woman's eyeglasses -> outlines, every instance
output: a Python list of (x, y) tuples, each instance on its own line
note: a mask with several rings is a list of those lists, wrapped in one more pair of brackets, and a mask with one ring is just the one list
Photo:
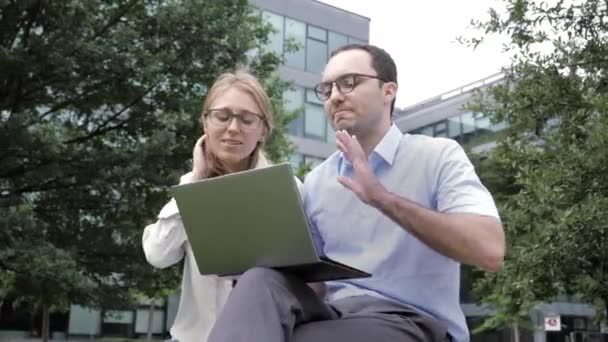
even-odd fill
[(213, 125), (220, 127), (225, 127), (229, 126), (233, 118), (237, 120), (241, 129), (250, 131), (257, 129), (262, 121), (265, 121), (265, 118), (260, 114), (244, 111), (238, 113), (234, 113), (230, 110), (226, 108), (209, 109), (204, 115)]

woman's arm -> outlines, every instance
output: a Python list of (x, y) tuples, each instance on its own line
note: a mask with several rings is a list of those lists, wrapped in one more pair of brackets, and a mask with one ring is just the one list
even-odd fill
[[(178, 208), (174, 199), (173, 199), (165, 205), (159, 213), (157, 222), (149, 225), (145, 228), (142, 239), (142, 243), (146, 258), (151, 265), (160, 268), (164, 268), (172, 265), (181, 260), (184, 256), (187, 238)], [(191, 182), (193, 178), (192, 172), (181, 177), (180, 184)]]
[(145, 228), (142, 239), (142, 243), (146, 258), (150, 264), (158, 268), (165, 268), (174, 264), (181, 260), (184, 256), (185, 250), (184, 245), (187, 240), (182, 222), (174, 199), (172, 199), (161, 211), (157, 222), (149, 225)]

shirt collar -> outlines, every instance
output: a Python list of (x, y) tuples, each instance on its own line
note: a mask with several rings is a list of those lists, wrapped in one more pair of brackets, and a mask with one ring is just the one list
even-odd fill
[(255, 167), (256, 169), (260, 168), (264, 168), (269, 166), (271, 165), (270, 163), (263, 152), (260, 149), (258, 156), (258, 158), (257, 163)]
[(395, 124), (393, 123), (388, 131), (382, 139), (374, 149), (372, 153), (379, 155), (385, 161), (392, 166), (403, 134)]

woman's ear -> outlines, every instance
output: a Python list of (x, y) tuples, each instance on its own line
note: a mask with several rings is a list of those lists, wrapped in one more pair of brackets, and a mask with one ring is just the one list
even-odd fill
[(268, 135), (268, 129), (267, 127), (263, 127), (262, 135), (259, 140), (259, 142), (263, 144), (265, 142)]

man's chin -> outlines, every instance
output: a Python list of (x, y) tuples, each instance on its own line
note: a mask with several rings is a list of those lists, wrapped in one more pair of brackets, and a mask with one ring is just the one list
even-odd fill
[(334, 129), (337, 131), (341, 130), (345, 130), (348, 132), (350, 132), (351, 131), (353, 126), (351, 122), (349, 120), (345, 119), (340, 119), (336, 121), (335, 121), (333, 125)]

